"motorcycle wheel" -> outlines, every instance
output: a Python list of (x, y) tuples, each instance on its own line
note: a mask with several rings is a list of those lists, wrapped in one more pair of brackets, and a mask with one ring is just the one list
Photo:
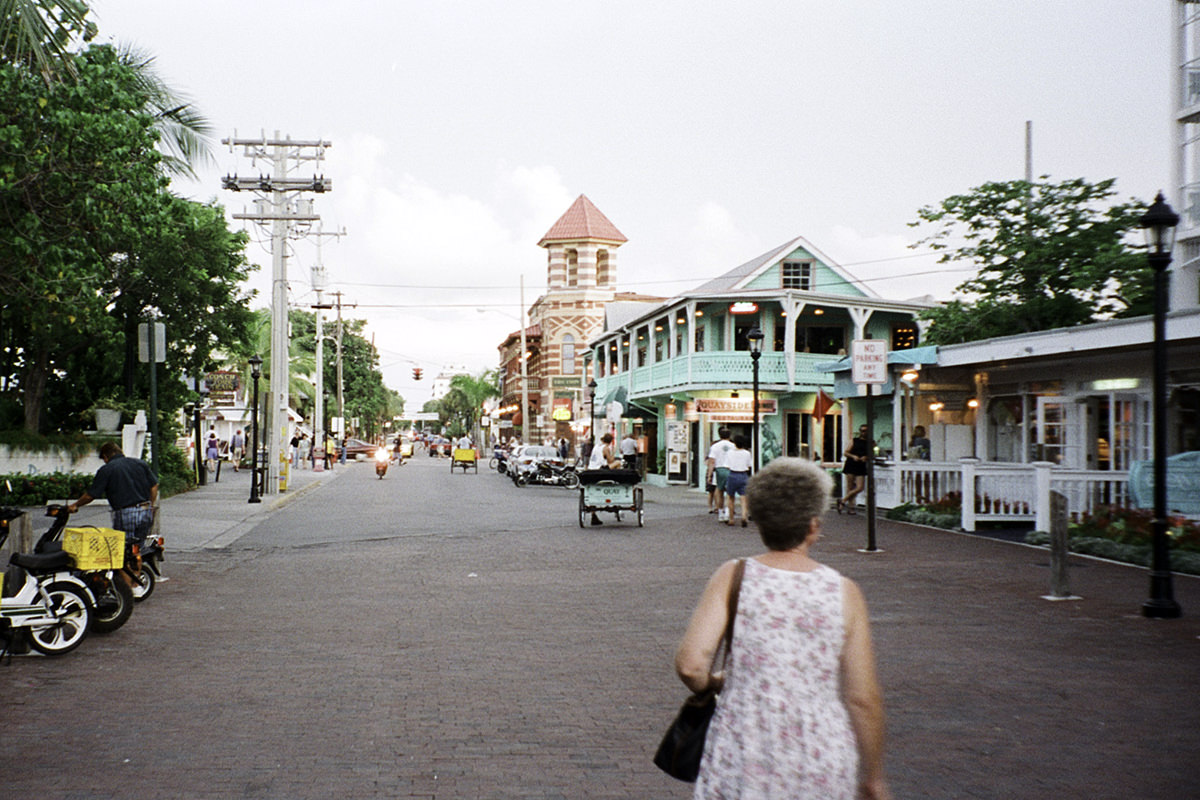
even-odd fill
[(92, 632), (104, 634), (117, 630), (131, 617), (134, 607), (134, 590), (119, 576), (111, 580), (104, 579), (102, 588), (99, 592), (96, 587), (92, 587), (96, 598), (96, 605), (91, 624)]
[(519, 487), (525, 487), (529, 481), (528, 477), (525, 473), (521, 473), (516, 476), (514, 480), (515, 484)]
[(45, 588), (51, 602), (51, 608), (60, 618), (57, 623), (37, 628), (30, 629), (30, 643), (34, 649), (48, 656), (62, 655), (76, 648), (87, 637), (92, 615), (90, 601), (82, 591), (72, 584), (60, 582), (55, 582)]
[(153, 592), (156, 585), (156, 578), (153, 569), (143, 566), (141, 571), (131, 576), (135, 582), (132, 591), (133, 597), (135, 602), (141, 602), (147, 599)]
[(563, 484), (566, 488), (571, 489), (579, 488), (580, 480), (578, 476), (574, 471), (564, 473), (563, 478)]

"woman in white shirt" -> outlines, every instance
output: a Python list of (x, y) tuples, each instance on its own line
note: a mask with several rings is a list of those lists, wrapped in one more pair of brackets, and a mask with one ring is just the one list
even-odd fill
[(746, 435), (737, 435), (732, 439), (737, 448), (726, 454), (726, 465), (729, 469), (729, 474), (726, 480), (725, 488), (728, 512), (725, 524), (733, 526), (735, 498), (740, 497), (741, 517), (741, 527), (747, 527), (747, 511), (746, 488), (753, 466), (753, 456), (749, 448), (750, 444)]

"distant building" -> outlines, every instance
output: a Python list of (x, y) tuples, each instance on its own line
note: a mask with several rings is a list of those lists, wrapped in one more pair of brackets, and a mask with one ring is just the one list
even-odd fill
[(456, 376), (470, 374), (466, 366), (460, 365), (450, 365), (443, 368), (436, 377), (434, 377), (431, 383), (431, 400), (439, 400), (445, 396), (450, 390), (450, 382)]

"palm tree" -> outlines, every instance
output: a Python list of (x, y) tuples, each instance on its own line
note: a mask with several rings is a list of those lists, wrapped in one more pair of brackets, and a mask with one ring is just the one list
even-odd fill
[(132, 69), (140, 92), (144, 97), (144, 110), (153, 117), (165, 152), (164, 165), (169, 174), (196, 177), (195, 167), (212, 161), (210, 138), (214, 130), (205, 117), (181, 95), (172, 91), (163, 81), (154, 66), (154, 57), (131, 45), (123, 44), (117, 49), (121, 63)]
[(89, 42), (97, 33), (97, 24), (86, 19), (90, 9), (84, 0), (0, 0), (0, 45), (4, 59), (16, 63), (23, 63), (37, 69), (48, 83), (60, 76), (74, 74), (69, 49), (76, 41)]

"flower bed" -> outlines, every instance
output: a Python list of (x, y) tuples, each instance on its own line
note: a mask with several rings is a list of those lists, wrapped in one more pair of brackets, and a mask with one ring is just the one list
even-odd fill
[[(1143, 566), (1150, 566), (1152, 559), (1152, 511), (1117, 507), (1105, 507), (1069, 526), (1069, 545), (1070, 551)], [(1191, 574), (1200, 574), (1200, 524), (1183, 518), (1169, 518), (1168, 541), (1171, 552), (1171, 567), (1173, 571)], [(1025, 537), (1026, 543), (1047, 546), (1050, 538), (1047, 532), (1033, 531)]]

